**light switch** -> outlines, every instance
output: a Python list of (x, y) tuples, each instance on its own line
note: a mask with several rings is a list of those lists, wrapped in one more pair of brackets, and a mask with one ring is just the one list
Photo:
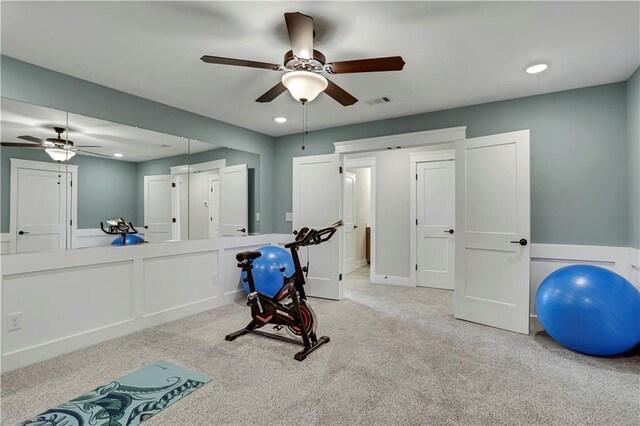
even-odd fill
[(286, 212), (285, 215), (285, 221), (292, 222), (293, 219), (292, 212)]

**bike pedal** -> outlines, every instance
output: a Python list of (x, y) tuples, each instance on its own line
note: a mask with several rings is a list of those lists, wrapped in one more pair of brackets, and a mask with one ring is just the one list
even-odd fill
[(272, 328), (276, 331), (280, 331), (283, 327), (282, 325), (276, 325)]

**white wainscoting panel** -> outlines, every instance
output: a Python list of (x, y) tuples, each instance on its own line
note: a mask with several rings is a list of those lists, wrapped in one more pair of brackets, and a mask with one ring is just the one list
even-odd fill
[[(1, 318), (2, 322), (2, 373), (126, 334), (227, 304), (243, 296), (239, 280), (240, 276), (234, 256), (238, 252), (291, 240), (291, 235), (271, 234), (206, 240), (168, 242), (130, 246), (111, 246), (42, 253), (11, 254), (2, 256)], [(15, 330), (7, 331), (7, 315), (20, 313), (22, 328)]]
[(20, 330), (8, 331), (6, 326), (2, 329), (2, 347), (4, 355), (77, 334), (91, 331), (133, 319), (132, 292), (132, 266), (132, 261), (61, 269), (49, 272), (38, 272), (22, 274), (6, 277), (3, 283), (3, 312), (5, 316), (20, 313), (22, 325)]
[(628, 278), (632, 284), (634, 284), (640, 291), (640, 249), (630, 248), (628, 249), (629, 265), (629, 276)]
[(104, 246), (108, 246), (119, 236), (106, 234), (99, 229), (79, 229), (74, 232), (73, 248), (83, 248)]
[(146, 316), (183, 306), (212, 299), (219, 296), (218, 285), (218, 250), (194, 254), (158, 257), (143, 260), (145, 305), (143, 314)]

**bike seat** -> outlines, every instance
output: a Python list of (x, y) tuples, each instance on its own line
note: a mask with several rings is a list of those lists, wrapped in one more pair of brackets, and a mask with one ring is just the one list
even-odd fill
[(236, 254), (236, 258), (238, 262), (242, 262), (246, 260), (253, 260), (261, 256), (263, 254), (257, 251), (245, 251), (247, 252), (243, 252)]

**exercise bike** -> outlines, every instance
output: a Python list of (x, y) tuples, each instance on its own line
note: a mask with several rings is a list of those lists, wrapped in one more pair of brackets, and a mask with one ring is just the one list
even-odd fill
[[(244, 328), (226, 336), (226, 341), (232, 341), (241, 336), (250, 333), (304, 346), (304, 349), (294, 355), (294, 359), (302, 361), (312, 352), (322, 345), (330, 341), (329, 336), (316, 337), (317, 320), (314, 312), (307, 301), (304, 288), (305, 282), (305, 275), (308, 271), (308, 266), (301, 267), (298, 251), (300, 247), (318, 245), (331, 239), (343, 222), (339, 221), (330, 226), (319, 230), (304, 227), (297, 232), (295, 240), (283, 246), (291, 251), (294, 267), (294, 272), (290, 277), (283, 276), (283, 287), (272, 297), (268, 296), (257, 291), (252, 273), (253, 261), (261, 256), (261, 252), (255, 251), (240, 252), (236, 256), (239, 268), (246, 272), (246, 281), (250, 290), (247, 299), (247, 305), (251, 307), (252, 321)], [(285, 327), (295, 336), (299, 336), (301, 340), (259, 330), (258, 329), (268, 324), (274, 324), (274, 329), (278, 331)], [(283, 267), (280, 271), (285, 272)]]
[(131, 222), (127, 222), (122, 218), (118, 218), (116, 219), (111, 219), (106, 221), (107, 228), (105, 229), (104, 223), (100, 221), (100, 227), (103, 232), (109, 235), (120, 235), (110, 245), (132, 245), (146, 242), (139, 236), (134, 234), (139, 234)]

